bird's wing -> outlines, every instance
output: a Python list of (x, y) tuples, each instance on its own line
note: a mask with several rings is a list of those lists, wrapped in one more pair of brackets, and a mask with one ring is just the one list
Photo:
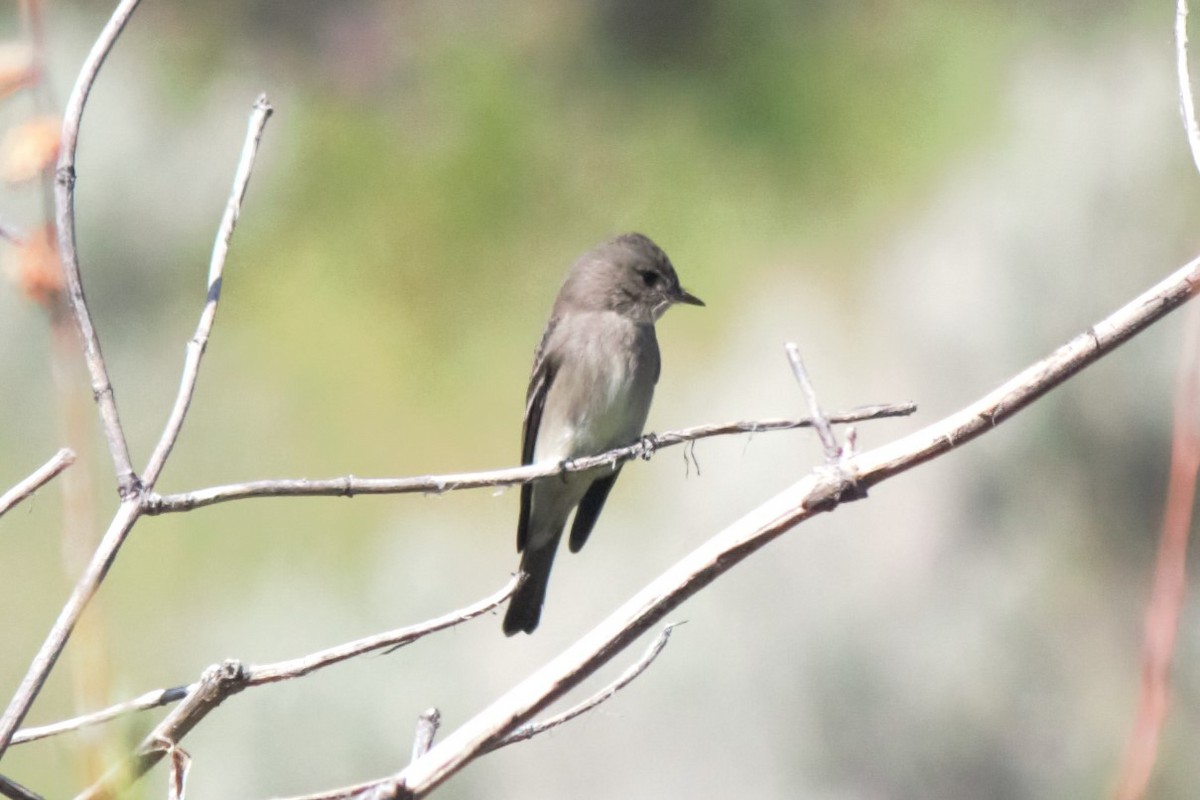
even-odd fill
[[(544, 405), (557, 371), (557, 359), (550, 355), (548, 345), (558, 321), (558, 317), (551, 317), (535, 354), (533, 370), (528, 389), (523, 423), (521, 464), (527, 465), (533, 462)], [(527, 538), (532, 498), (532, 482), (521, 485), (520, 507), (517, 536), (517, 552), (523, 551)]]
[(576, 511), (569, 539), (569, 548), (572, 553), (577, 552), (582, 548), (591, 532), (605, 503), (606, 499), (620, 472), (619, 466), (611, 475), (595, 480), (590, 486), (580, 503)]

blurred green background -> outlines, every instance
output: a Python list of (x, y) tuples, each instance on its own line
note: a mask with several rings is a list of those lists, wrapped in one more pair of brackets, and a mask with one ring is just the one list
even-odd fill
[[(650, 428), (802, 413), (781, 344), (797, 340), (828, 408), (914, 399), (917, 417), (859, 426), (860, 447), (878, 446), (962, 406), (1087, 326), (1196, 253), (1200, 187), (1178, 119), (1169, 2), (1056, 3), (915, 1), (842, 4), (775, 0), (340, 2), (146, 0), (103, 70), (85, 118), (78, 161), (79, 244), (86, 286), (136, 461), (143, 464), (163, 425), (203, 297), (207, 261), (254, 97), (265, 90), (275, 107), (226, 271), (223, 299), (192, 411), (160, 491), (268, 477), (411, 474), (513, 465), (531, 353), (566, 266), (600, 239), (631, 229), (654, 237), (707, 308), (673, 311), (658, 325), (665, 363)], [(1135, 710), (1144, 611), (1165, 490), (1173, 375), (1183, 329), (1181, 314), (1148, 332), (996, 432), (776, 541), (670, 616), (687, 620), (655, 667), (604, 707), (554, 733), (483, 758), (438, 791), (445, 798), (824, 798), (1093, 797), (1110, 792)], [(433, 616), (494, 591), (515, 570), (516, 491), (388, 498), (257, 500), (142, 521), (101, 592), (85, 669), (114, 703), (155, 687), (187, 683), (225, 657), (267, 663)], [(673, 450), (629, 467), (586, 551), (560, 558), (537, 636), (506, 640), (494, 615), (384, 657), (370, 657), (231, 699), (191, 734), (189, 800), (295, 794), (389, 774), (406, 762), (416, 714), (437, 705), (448, 732), (574, 640), (671, 563), (821, 461), (815, 436), (797, 431), (698, 444), (699, 475)], [(116, 505), (110, 466), (99, 436), (64, 442), (45, 315), (8, 288), (0, 292), (0, 485), (9, 486), (66, 443), (88, 452), (101, 531)], [(62, 556), (58, 486), (0, 520), (0, 695), (14, 688), (74, 582)], [(1190, 599), (1181, 624), (1170, 711), (1152, 796), (1192, 797), (1200, 784), (1197, 610)], [(1, 771), (56, 798), (73, 792), (87, 774), (87, 748), (116, 748), (148, 731), (160, 710), (84, 734), (13, 748)], [(81, 1), (46, 7), (51, 87), (60, 103), (111, 5)], [(75, 714), (73, 661), (63, 660), (28, 719), (37, 724)], [(3, 219), (33, 228), (42, 200), (30, 187), (5, 191)], [(30, 113), (26, 96), (0, 105), (6, 128)], [(161, 768), (130, 795), (162, 797)], [(4, 34), (20, 35), (15, 3), (7, 4)]]

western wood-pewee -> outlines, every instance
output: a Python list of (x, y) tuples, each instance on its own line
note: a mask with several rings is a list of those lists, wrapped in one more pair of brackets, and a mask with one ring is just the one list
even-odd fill
[[(682, 289), (670, 260), (662, 250), (643, 234), (629, 233), (607, 242), (581, 257), (570, 270), (556, 300), (536, 353), (528, 390), (523, 425), (522, 463), (561, 462), (631, 444), (641, 437), (661, 365), (654, 323), (675, 302), (703, 306), (704, 302)], [(517, 541), (524, 578), (511, 600), (502, 626), (506, 635), (536, 630), (555, 553), (569, 516), (575, 511), (569, 542), (570, 551), (577, 552), (588, 539), (621, 467), (603, 466), (522, 485)]]

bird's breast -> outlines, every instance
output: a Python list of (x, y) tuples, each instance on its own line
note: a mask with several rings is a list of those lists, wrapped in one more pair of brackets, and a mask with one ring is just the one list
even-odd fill
[(658, 371), (658, 350), (652, 326), (638, 323), (613, 312), (594, 312), (575, 315), (561, 322), (556, 333), (562, 336), (558, 370), (546, 400), (535, 453), (536, 460), (551, 459), (560, 460), (595, 454), (634, 442), (643, 431)]

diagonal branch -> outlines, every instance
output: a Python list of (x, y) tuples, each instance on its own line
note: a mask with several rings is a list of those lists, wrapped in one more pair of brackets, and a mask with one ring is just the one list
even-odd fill
[[(154, 514), (180, 512), (224, 502), (261, 497), (296, 496), (333, 496), (350, 497), (363, 494), (441, 493), (458, 490), (515, 485), (541, 478), (586, 470), (596, 466), (641, 458), (648, 459), (659, 449), (710, 437), (811, 427), (814, 423), (811, 419), (773, 420), (701, 425), (660, 434), (649, 434), (637, 443), (597, 455), (556, 464), (541, 464), (469, 473), (393, 478), (361, 478), (353, 476), (319, 480), (297, 479), (266, 480), (227, 485), (168, 495), (148, 494), (146, 513)], [(826, 417), (830, 423), (848, 423), (880, 418), (911, 415), (917, 408), (912, 403), (869, 406)]]
[(787, 342), (784, 347), (794, 375), (800, 387), (813, 422), (813, 426), (817, 432), (823, 447), (827, 464), (836, 464), (842, 455), (842, 448), (838, 443), (830, 422), (824, 415), (820, 407), (815, 388), (800, 355), (798, 346), (792, 342)]
[(129, 452), (100, 345), (84, 296), (75, 241), (75, 157), (82, 114), (99, 70), (141, 0), (121, 0), (90, 50), (65, 107), (55, 190), (56, 219), (60, 252), (70, 305), (80, 331), (86, 361), (105, 436), (113, 462), (122, 503), (91, 561), (33, 661), (0, 720), (0, 759), (5, 754), (12, 736), (24, 718), (62, 651), (84, 608), (95, 593), (111, 565), (118, 549), (140, 514), (138, 480), (133, 470)]
[(207, 298), (195, 333), (188, 344), (179, 392), (161, 437), (152, 454), (143, 475), (143, 483), (148, 490), (154, 486), (179, 435), (195, 390), (200, 366), (214, 322), (222, 284), (224, 267), (230, 243), (240, 212), (264, 129), (273, 110), (264, 93), (257, 99), (250, 118), (243, 150), (238, 163), (231, 194), (214, 243), (207, 284)]
[[(146, 510), (149, 494), (130, 471), (128, 485), (123, 484), (121, 505), (64, 607), (0, 720), (0, 759), (42, 687), (84, 610), (101, 585), (133, 526)], [(226, 247), (244, 194), (263, 126), (270, 114), (270, 106), (261, 96), (252, 113), (245, 146), (238, 164), (232, 195), (213, 256), (208, 297), (193, 347), (189, 349), (179, 399), (148, 468), (149, 485), (153, 484), (179, 431), (194, 387), (200, 356), (214, 317)], [(102, 42), (110, 46), (137, 2), (120, 5), (93, 50), (93, 57)], [(110, 408), (115, 425), (106, 424), (106, 431), (121, 433), (109, 388), (107, 406), (99, 394), (102, 418)], [(92, 77), (80, 80), (85, 96), (106, 49), (94, 64), (91, 57), (83, 73)], [(96, 342), (95, 356), (89, 348), (88, 363), (103, 371), (104, 364)], [(82, 320), (88, 314), (80, 286), (78, 296), (71, 292)], [(73, 267), (78, 278), (78, 262)], [(73, 202), (73, 192), (67, 199)]]
[(12, 800), (45, 800), (42, 796), (36, 793), (13, 780), (0, 775), (0, 794)]
[(54, 666), (84, 609), (99, 587), (112, 564), (118, 550), (141, 513), (136, 499), (128, 499), (122, 502), (90, 562), (32, 662), (0, 720), (0, 759), (6, 751), (13, 735), (23, 720)]
[(649, 584), (574, 645), (510, 690), (400, 773), (393, 790), (379, 797), (404, 798), (424, 796), (598, 669), (677, 606), (753, 552), (810, 517), (835, 508), (843, 498), (859, 497), (861, 490), (946, 453), (991, 430), (1195, 295), (1200, 286), (1200, 259), (1195, 259), (1103, 320), (962, 410), (884, 447), (864, 452), (835, 466), (817, 470), (723, 530)]
[[(1168, 489), (1150, 597), (1145, 617), (1141, 689), (1136, 713), (1118, 775), (1115, 796), (1120, 800), (1136, 800), (1145, 796), (1157, 758), (1162, 730), (1167, 716), (1170, 674), (1187, 586), (1187, 556), (1200, 462), (1200, 421), (1196, 418), (1200, 392), (1200, 350), (1197, 345), (1200, 330), (1200, 309), (1193, 307), (1189, 312), (1177, 375)], [(1189, 69), (1187, 24), (1188, 8), (1187, 0), (1177, 0), (1175, 24), (1176, 63), (1180, 106), (1187, 140), (1195, 166), (1200, 170), (1200, 127), (1197, 122)]]
[(428, 751), (432, 744), (441, 722), (441, 712), (436, 708), (430, 708), (420, 714), (414, 737), (411, 760), (415, 760)]
[[(259, 666), (245, 666), (235, 660), (228, 660), (205, 670), (199, 682), (186, 687), (186, 699), (146, 736), (129, 760), (114, 767), (99, 781), (79, 796), (79, 800), (96, 800), (115, 796), (126, 786), (142, 776), (167, 754), (164, 743), (178, 744), (200, 721), (229, 697), (249, 688), (298, 678), (357, 656), (386, 648), (394, 649), (408, 645), (426, 636), (461, 624), (491, 611), (507, 600), (516, 588), (519, 579), (515, 575), (500, 590), (472, 604), (427, 621), (332, 647), (307, 656)], [(55, 724), (56, 733), (111, 719), (119, 714), (139, 709), (132, 702), (88, 716)], [(152, 692), (142, 696), (148, 699), (156, 694)], [(164, 694), (179, 689), (161, 690)]]
[[(113, 391), (100, 345), (84, 295), (76, 246), (75, 225), (75, 159), (81, 118), (98, 72), (137, 6), (141, 0), (121, 0), (87, 56), (65, 108), (55, 190), (56, 217), (59, 251), (66, 281), (69, 303), (80, 330), (87, 365), (105, 436), (114, 465), (120, 496), (127, 499), (138, 491), (138, 479), (134, 472), (126, 439), (119, 417)], [(4, 738), (0, 735), (0, 755), (4, 749)]]
[(189, 685), (153, 690), (133, 699), (96, 712), (50, 724), (34, 727), (23, 728), (13, 736), (11, 745), (18, 745), (47, 738), (101, 724), (131, 713), (163, 706), (182, 700), (197, 689), (198, 683)]
[(589, 711), (607, 700), (638, 677), (651, 665), (666, 646), (674, 629), (683, 623), (668, 623), (638, 661), (631, 665), (613, 682), (582, 702), (558, 714), (543, 720), (522, 725), (496, 744), (492, 749), (498, 749), (518, 742), (527, 740), (567, 722)]
[(0, 517), (27, 497), (31, 495), (75, 462), (76, 457), (74, 452), (68, 448), (62, 448), (51, 459), (5, 493), (0, 498)]
[[(628, 667), (618, 678), (578, 704), (558, 714), (541, 721), (525, 724), (494, 745), (492, 750), (532, 738), (586, 713), (610, 698), (642, 674), (652, 664), (668, 643), (672, 630), (684, 623), (672, 623), (665, 626), (638, 661)], [(292, 798), (288, 800), (349, 800), (356, 798), (371, 800), (376, 797), (391, 797), (396, 790), (398, 777), (394, 776), (385, 779), (362, 782), (353, 785)], [(414, 745), (414, 760), (428, 751), (429, 741), (440, 722), (440, 713), (435, 709), (430, 709), (421, 715), (417, 741)]]

